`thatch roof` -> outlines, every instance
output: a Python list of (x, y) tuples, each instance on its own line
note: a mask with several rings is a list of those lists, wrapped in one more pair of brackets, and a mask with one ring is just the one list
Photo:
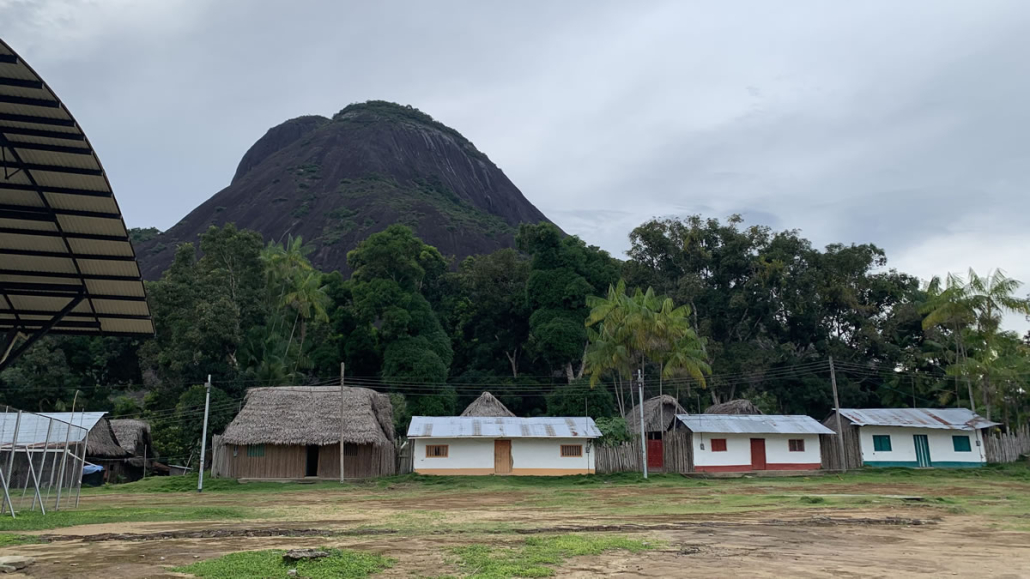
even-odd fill
[(108, 420), (101, 418), (89, 432), (88, 436), (86, 454), (88, 458), (111, 459), (130, 457), (130, 453), (120, 446)]
[(704, 413), (709, 414), (755, 415), (760, 415), (764, 413), (760, 410), (751, 401), (744, 399), (735, 399), (722, 403), (713, 405), (706, 409)]
[[(643, 408), (646, 432), (661, 432), (669, 429), (674, 422), (676, 414), (686, 414), (687, 412), (673, 396), (663, 395), (645, 400)], [(635, 434), (640, 433), (640, 410), (638, 404), (629, 413), (626, 417), (628, 431)]]
[[(248, 390), (243, 408), (225, 430), (222, 439), (226, 444), (324, 445), (337, 444), (341, 438), (341, 388), (337, 386), (314, 387), (292, 386), (252, 388)], [(381, 445), (392, 444), (394, 433), (392, 406), (387, 395), (363, 388), (345, 388), (342, 423), (344, 441), (348, 443)]]
[(517, 417), (506, 406), (490, 393), (484, 391), (480, 396), (467, 407), (460, 415), (464, 417)]
[(146, 453), (152, 456), (154, 452), (149, 423), (143, 420), (135, 419), (111, 419), (110, 425), (120, 446), (133, 456), (142, 456)]

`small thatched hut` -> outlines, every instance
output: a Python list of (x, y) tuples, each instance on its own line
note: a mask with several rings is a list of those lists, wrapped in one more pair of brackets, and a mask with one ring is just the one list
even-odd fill
[(86, 461), (90, 463), (104, 467), (104, 482), (126, 482), (131, 480), (131, 467), (128, 463), (131, 454), (120, 445), (109, 420), (102, 417), (88, 433), (86, 453)]
[(147, 461), (154, 457), (154, 451), (149, 422), (143, 420), (135, 419), (111, 419), (110, 424), (118, 443), (131, 457), (126, 461), (125, 478), (131, 481), (142, 478)]
[(244, 406), (215, 445), (215, 472), (222, 477), (258, 479), (295, 479), (311, 477), (338, 480), (340, 476), (340, 441), (344, 443), (344, 474), (346, 478), (367, 478), (392, 474), (396, 471), (392, 406), (387, 395), (363, 388), (345, 388), (341, 402), (341, 388), (337, 386), (319, 387), (294, 386), (253, 388), (248, 391)]
[(760, 415), (764, 413), (750, 401), (745, 399), (735, 399), (722, 403), (713, 405), (707, 408), (704, 412), (706, 414), (743, 415)]
[[(651, 433), (660, 433), (668, 430), (674, 426), (677, 414), (688, 414), (673, 396), (663, 395), (645, 400), (643, 408), (645, 431), (651, 439)], [(626, 417), (627, 429), (631, 434), (640, 434), (640, 409), (638, 405), (633, 407)]]
[[(664, 467), (664, 433), (675, 427), (677, 422), (676, 415), (688, 413), (673, 396), (663, 395), (645, 400), (643, 404), (644, 432), (648, 440), (647, 447), (648, 468), (660, 469)], [(641, 428), (640, 404), (633, 407), (626, 419), (628, 431), (633, 435), (639, 436)]]
[(483, 392), (480, 396), (467, 407), (460, 415), (464, 417), (517, 417), (507, 407), (489, 392)]

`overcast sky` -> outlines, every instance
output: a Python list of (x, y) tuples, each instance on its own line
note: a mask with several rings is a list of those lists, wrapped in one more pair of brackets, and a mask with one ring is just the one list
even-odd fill
[[(622, 257), (632, 228), (652, 216), (743, 214), (749, 222), (800, 230), (817, 244), (874, 242), (887, 250), (890, 266), (922, 277), (975, 268), (982, 273), (996, 267), (1030, 283), (1030, 79), (1026, 64), (1030, 49), (1030, 1), (1013, 1), (711, 2), (336, 2), (222, 0), (206, 2), (0, 0), (0, 33), (53, 87), (83, 126), (106, 167), (128, 225), (167, 228), (228, 183), (242, 155), (269, 127), (305, 113), (330, 116), (349, 103), (378, 98), (412, 105), (460, 131), (495, 161), (534, 204), (567, 231)], [(1026, 331), (1030, 324), (1013, 318), (1008, 327)]]

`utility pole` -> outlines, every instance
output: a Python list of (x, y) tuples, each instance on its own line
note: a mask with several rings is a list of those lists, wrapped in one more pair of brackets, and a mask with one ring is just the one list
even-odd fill
[(832, 355), (829, 358), (829, 364), (831, 375), (831, 381), (833, 393), (837, 431), (837, 438), (839, 447), (841, 464), (840, 465), (842, 472), (846, 472), (847, 468), (846, 464), (845, 447), (843, 439), (843, 434), (837, 386), (835, 375), (835, 368), (833, 362)]
[(204, 418), (203, 423), (201, 454), (198, 468), (199, 474), (197, 493), (201, 493), (203, 489), (204, 467), (206, 448), (206, 438), (208, 426), (209, 415), (210, 395), (212, 383), (211, 382), (211, 375), (208, 375), (206, 386), (206, 392)]
[(346, 405), (343, 399), (343, 389), (344, 385), (343, 372), (345, 368), (344, 363), (340, 362), (340, 367), (340, 482), (342, 485), (344, 479), (343, 460), (345, 454), (343, 450), (343, 410)]
[(644, 414), (643, 405), (644, 407), (643, 388), (643, 378), (642, 369), (638, 369), (638, 384), (639, 402), (640, 428), (642, 452), (642, 470), (644, 479), (648, 479), (647, 458), (647, 442), (645, 433)]

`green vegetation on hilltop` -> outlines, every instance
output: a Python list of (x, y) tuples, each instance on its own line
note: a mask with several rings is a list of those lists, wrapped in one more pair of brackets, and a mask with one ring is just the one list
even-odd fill
[(406, 105), (380, 100), (372, 100), (362, 103), (353, 103), (347, 106), (332, 117), (333, 122), (360, 122), (358, 114), (367, 113), (373, 115), (378, 120), (389, 120), (413, 123), (430, 127), (455, 139), (459, 144), (463, 145), (467, 152), (485, 162), (489, 162), (487, 156), (476, 148), (473, 143), (456, 130), (433, 119), (433, 117), (410, 105)]

